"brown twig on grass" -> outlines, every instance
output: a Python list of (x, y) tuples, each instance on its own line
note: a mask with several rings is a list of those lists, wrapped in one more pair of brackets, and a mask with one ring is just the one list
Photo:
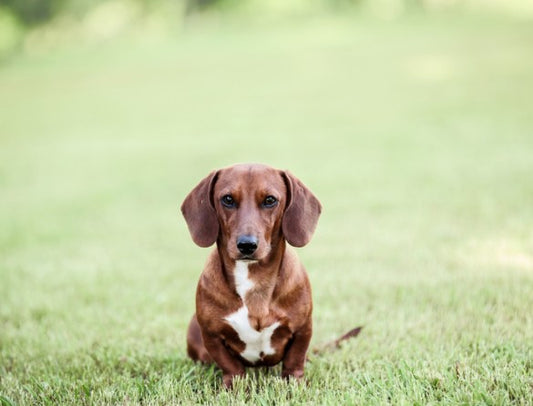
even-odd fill
[(329, 342), (325, 344), (320, 347), (312, 349), (312, 354), (317, 355), (329, 351), (336, 349), (340, 347), (341, 343), (351, 338), (357, 337), (360, 333), (364, 326), (359, 326), (349, 331), (337, 339), (333, 341)]

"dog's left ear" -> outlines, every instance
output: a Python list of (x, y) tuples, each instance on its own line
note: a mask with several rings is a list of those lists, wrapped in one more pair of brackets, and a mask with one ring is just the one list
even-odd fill
[(322, 208), (320, 202), (306, 186), (301, 181), (288, 171), (282, 171), (281, 173), (287, 188), (287, 203), (282, 221), (282, 231), (285, 238), (290, 245), (297, 247), (301, 247), (307, 244), (311, 239), (317, 224)]
[(181, 207), (182, 213), (187, 223), (192, 238), (195, 243), (201, 247), (208, 247), (216, 242), (219, 232), (219, 224), (215, 209), (212, 200), (212, 194), (214, 185), (218, 176), (218, 171), (213, 171), (196, 186), (186, 197)]

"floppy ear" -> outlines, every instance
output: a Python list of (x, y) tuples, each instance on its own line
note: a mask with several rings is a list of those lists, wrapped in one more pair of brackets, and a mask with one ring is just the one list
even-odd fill
[(208, 247), (215, 243), (219, 233), (219, 224), (212, 200), (212, 194), (214, 185), (218, 176), (218, 171), (213, 171), (196, 186), (187, 196), (181, 206), (181, 210), (188, 226), (189, 231), (194, 242), (201, 247)]
[(286, 171), (281, 173), (286, 183), (288, 197), (286, 206), (282, 221), (282, 231), (285, 238), (290, 245), (297, 247), (301, 247), (305, 245), (310, 241), (316, 227), (319, 216), (322, 208), (320, 202), (306, 186), (290, 172)]

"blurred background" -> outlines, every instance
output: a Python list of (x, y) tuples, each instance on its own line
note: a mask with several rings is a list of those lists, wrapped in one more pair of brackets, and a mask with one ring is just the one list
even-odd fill
[(415, 363), (425, 354), (446, 364), (448, 353), (482, 372), (489, 369), (469, 358), (473, 343), (484, 343), (489, 350), (501, 342), (511, 343), (515, 352), (528, 359), (533, 328), (525, 310), (533, 308), (533, 0), (189, 0), (0, 0), (0, 308), (2, 365), (11, 365), (3, 382), (13, 399), (25, 399), (15, 391), (29, 364), (35, 374), (82, 375), (75, 365), (115, 357), (166, 359), (176, 351), (183, 360), (185, 329), (194, 308), (194, 289), (207, 252), (193, 245), (178, 208), (186, 194), (212, 169), (238, 162), (258, 161), (294, 172), (320, 199), (325, 207), (313, 242), (299, 252), (311, 275), (315, 299), (315, 343), (323, 342), (361, 323), (367, 327), (358, 342), (358, 360), (402, 357)]
[(199, 17), (209, 16), (218, 19), (225, 19), (230, 16), (237, 17), (240, 24), (251, 21), (271, 24), (282, 19), (300, 19), (335, 14), (372, 16), (381, 19), (390, 20), (411, 15), (423, 15), (439, 13), (452, 13), (487, 14), (511, 16), (520, 19), (531, 19), (533, 12), (533, 2), (529, 0), (323, 0), (304, 1), (296, 0), (153, 0), (1, 0), (0, 5), (0, 57), (5, 58), (17, 51), (30, 52), (42, 52), (65, 45), (79, 46), (88, 43), (94, 43), (119, 37), (134, 31), (143, 36), (182, 34), (186, 26)]

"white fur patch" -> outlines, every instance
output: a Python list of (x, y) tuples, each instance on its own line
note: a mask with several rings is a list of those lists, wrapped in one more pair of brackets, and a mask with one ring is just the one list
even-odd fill
[(236, 289), (238, 294), (244, 302), (245, 297), (247, 292), (254, 286), (253, 282), (248, 278), (248, 262), (242, 261), (236, 261), (236, 265), (234, 270), (234, 274)]
[(237, 333), (239, 337), (246, 345), (245, 349), (240, 355), (251, 363), (258, 361), (264, 356), (274, 354), (275, 352), (271, 345), (271, 338), (273, 333), (280, 323), (276, 322), (260, 331), (258, 331), (251, 326), (249, 319), (249, 311), (245, 301), (246, 294), (254, 285), (252, 281), (248, 278), (248, 263), (243, 261), (237, 261), (234, 272), (236, 289), (243, 302), (243, 306), (235, 312), (227, 316), (225, 319)]

